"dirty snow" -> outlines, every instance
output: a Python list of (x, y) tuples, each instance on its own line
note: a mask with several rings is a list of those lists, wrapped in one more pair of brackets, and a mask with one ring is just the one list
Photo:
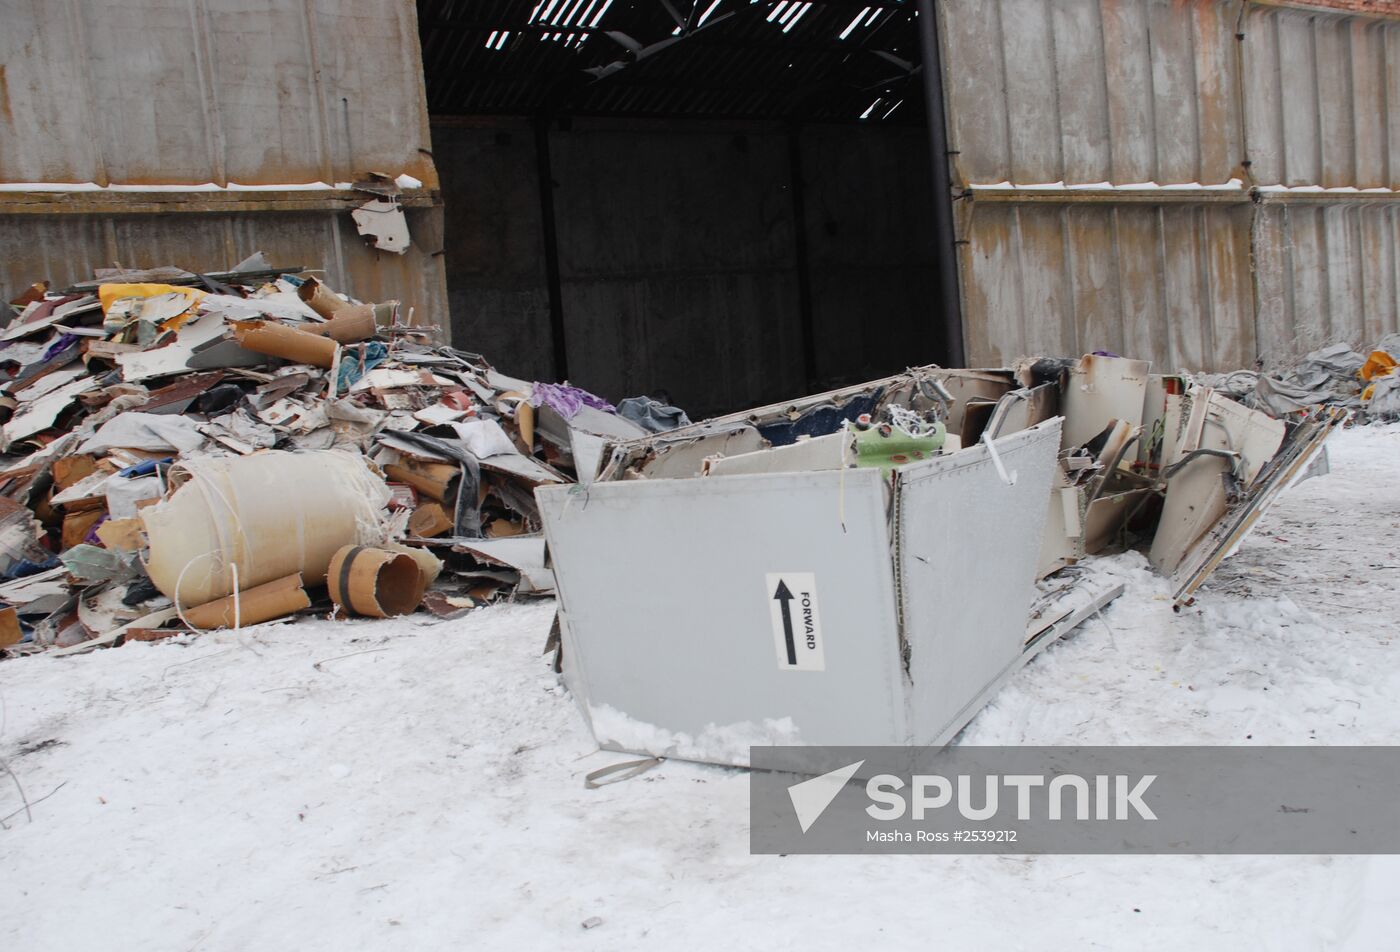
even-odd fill
[(681, 732), (672, 732), (652, 724), (637, 720), (607, 704), (589, 704), (588, 717), (595, 740), (608, 749), (663, 752), (668, 756), (712, 763), (749, 764), (750, 747), (797, 745), (801, 743), (800, 730), (790, 717), (763, 720), (762, 724), (750, 721), (722, 725), (710, 724), (696, 736)]
[[(598, 752), (540, 652), (552, 617), (550, 602), (488, 608), (456, 621), (312, 622), (203, 637), (186, 644), (135, 644), (75, 658), (36, 657), (0, 663), (0, 752), (34, 805), (28, 822), (12, 782), (0, 774), (0, 838), (0, 949), (51, 950), (443, 949), (826, 948), (1079, 949), (1393, 949), (1400, 863), (1388, 857), (756, 857), (748, 854), (746, 773), (673, 761), (630, 781), (587, 791), (583, 774), (625, 757)], [(1389, 744), (1400, 738), (1400, 647), (1391, 643), (1400, 614), (1395, 537), (1400, 526), (1400, 426), (1343, 432), (1332, 442), (1332, 474), (1295, 486), (1203, 591), (1195, 608), (1173, 615), (1166, 587), (1135, 554), (1111, 562), (1130, 588), (1106, 613), (1039, 657), (967, 729), (964, 742), (1026, 744)]]

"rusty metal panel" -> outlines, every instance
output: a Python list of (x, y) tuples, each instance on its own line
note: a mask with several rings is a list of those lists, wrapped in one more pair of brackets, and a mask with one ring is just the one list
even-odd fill
[(1234, 36), (1239, 4), (1214, 0), (944, 0), (939, 6), (950, 138), (957, 184), (978, 183), (1223, 183), (1239, 175), (1243, 153)]
[(5, 4), (0, 50), (0, 182), (95, 182), (99, 184), (263, 184), (348, 181), (365, 171), (408, 172), (432, 188), (438, 184), (432, 164), (414, 0), (271, 0), (251, 7), (241, 0), (73, 0), (63, 3), (17, 0)]
[(1253, 181), (1262, 185), (1345, 187), (1394, 187), (1397, 183), (1391, 157), (1400, 145), (1400, 120), (1393, 114), (1400, 102), (1400, 21), (1251, 3), (1244, 18), (1243, 79), (1246, 96), (1247, 138)]
[[(993, 364), (1034, 352), (1076, 353), (1100, 348), (1150, 358), (1162, 368), (1224, 369), (1280, 363), (1335, 339), (1363, 346), (1395, 327), (1400, 306), (1400, 235), (1393, 195), (1363, 192), (1397, 186), (1393, 156), (1400, 152), (1400, 19), (1285, 4), (1159, 0), (946, 0), (940, 22), (956, 186), (983, 185), (958, 203), (965, 329), (972, 364)], [(1250, 192), (1123, 190), (1136, 182), (1222, 184), (1234, 177), (1263, 188)], [(1025, 192), (984, 187), (999, 182), (1112, 185), (1087, 191), (1064, 188)]]
[(1152, 360), (1159, 368), (1230, 369), (1254, 364), (1255, 342), (1249, 247), (1251, 207), (1248, 203), (972, 202), (961, 247), (969, 364), (994, 367), (1030, 353), (1074, 354), (1104, 350)]
[(1400, 206), (1394, 202), (1334, 201), (1266, 201), (1260, 206), (1255, 238), (1259, 323), (1270, 332), (1261, 336), (1261, 356), (1268, 366), (1331, 342), (1345, 341), (1360, 349), (1370, 347), (1383, 334), (1400, 331), (1400, 310), (1397, 306), (1397, 266), (1400, 262)]
[(220, 270), (261, 249), (276, 263), (324, 269), (332, 284), (366, 301), (397, 298), (413, 308), (416, 322), (446, 324), (441, 210), (437, 203), (413, 0), (271, 0), (251, 6), (241, 0), (14, 0), (5, 4), (0, 39), (0, 182), (117, 185), (262, 185), (349, 182), (369, 171), (412, 174), (424, 184), (404, 198), (414, 245), (404, 256), (372, 251), (356, 233), (348, 209), (366, 197), (349, 191), (150, 191), (0, 191), (0, 294), (45, 277), (59, 286), (90, 278), (95, 267), (173, 265), (202, 270)]
[(201, 271), (222, 270), (260, 249), (275, 264), (323, 269), (330, 284), (364, 300), (398, 299), (415, 309), (414, 321), (446, 325), (446, 303), (440, 259), (430, 253), (441, 246), (441, 208), (422, 208), (407, 211), (414, 247), (403, 256), (373, 250), (358, 236), (348, 214), (341, 211), (111, 215), (64, 214), (46, 215), (0, 215), (0, 297), (6, 299), (36, 280), (50, 279), (56, 288), (91, 278), (94, 268), (113, 267), (145, 268), (171, 264)]

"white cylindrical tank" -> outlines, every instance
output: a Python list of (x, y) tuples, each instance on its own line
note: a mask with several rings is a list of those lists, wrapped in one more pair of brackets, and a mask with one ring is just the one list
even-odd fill
[(169, 472), (174, 491), (166, 500), (140, 510), (149, 543), (146, 570), (157, 588), (181, 606), (199, 605), (250, 587), (300, 572), (308, 585), (323, 583), (333, 553), (347, 544), (374, 544), (384, 540), (381, 513), (391, 494), (383, 480), (369, 469), (362, 457), (334, 451), (304, 452), (267, 451), (244, 457), (192, 459), (174, 465)]

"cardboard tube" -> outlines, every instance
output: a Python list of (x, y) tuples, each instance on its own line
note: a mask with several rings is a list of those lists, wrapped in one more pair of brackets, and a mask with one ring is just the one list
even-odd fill
[(414, 535), (424, 538), (437, 537), (455, 528), (453, 521), (446, 513), (442, 504), (434, 502), (427, 502), (415, 509), (408, 522), (408, 527)]
[(18, 619), (17, 613), (14, 607), (7, 606), (0, 609), (0, 648), (8, 647), (18, 643), (24, 638)]
[(417, 561), (409, 555), (361, 546), (345, 546), (334, 554), (329, 568), (327, 581), (331, 600), (348, 613), (384, 618), (409, 613), (416, 609), (422, 598), (424, 588), (422, 571)]
[(516, 409), (516, 421), (525, 453), (530, 456), (533, 452), (533, 448), (535, 424), (535, 408), (526, 400), (522, 400)]
[(336, 341), (274, 322), (260, 321), (233, 321), (232, 325), (238, 344), (248, 350), (265, 355), (284, 358), (295, 363), (306, 364), (327, 369), (332, 368), (338, 346)]
[(310, 607), (311, 602), (303, 587), (301, 574), (297, 573), (249, 589), (236, 596), (231, 595), (185, 611), (184, 618), (193, 627), (204, 630), (256, 624), (282, 617)]
[(425, 589), (433, 583), (439, 576), (444, 566), (442, 561), (426, 549), (409, 546), (397, 543), (390, 543), (383, 546), (384, 550), (391, 553), (406, 555), (414, 559), (418, 566), (422, 577), (422, 584)]
[(350, 305), (315, 278), (307, 278), (298, 290), (298, 296), (319, 315), (328, 320), (332, 318), (334, 314)]
[(372, 305), (374, 315), (376, 323), (380, 328), (386, 328), (392, 326), (396, 317), (400, 302), (396, 300), (391, 300)]
[(366, 340), (374, 336), (378, 330), (372, 305), (349, 305), (323, 324), (307, 323), (298, 328), (308, 333), (328, 337), (341, 343), (354, 343)]
[(447, 498), (451, 482), (459, 473), (458, 467), (451, 464), (441, 463), (408, 463), (404, 464), (387, 464), (382, 468), (386, 476), (398, 482), (406, 483), (425, 495), (440, 502)]

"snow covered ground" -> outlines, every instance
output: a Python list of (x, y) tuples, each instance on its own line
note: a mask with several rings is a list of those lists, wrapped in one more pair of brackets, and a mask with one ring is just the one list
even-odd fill
[[(304, 623), (202, 637), (187, 644), (136, 644), (73, 658), (35, 657), (0, 663), (0, 753), (33, 802), (31, 823), (9, 776), (0, 775), (0, 949), (28, 952), (93, 949), (214, 950), (769, 948), (1133, 949), (1377, 949), (1397, 947), (1400, 860), (1341, 857), (777, 857), (748, 855), (746, 773), (676, 762), (600, 790), (584, 789), (583, 774), (623, 758), (596, 750), (541, 652), (554, 606), (539, 603), (487, 609), (445, 624), (420, 616), (386, 622)], [(1188, 611), (1173, 615), (1165, 584), (1134, 554), (1113, 561), (1130, 588), (1107, 612), (1028, 666), (965, 731), (964, 742), (988, 744), (1393, 744), (1400, 740), (1400, 646), (1391, 643), (1400, 620), (1400, 426), (1343, 432), (1331, 442), (1332, 474), (1294, 487)]]

